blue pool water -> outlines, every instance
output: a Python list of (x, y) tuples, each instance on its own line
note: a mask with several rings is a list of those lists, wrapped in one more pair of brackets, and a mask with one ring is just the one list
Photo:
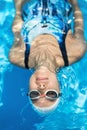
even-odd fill
[[(26, 95), (26, 94), (28, 90), (28, 86), (29, 78), (32, 73), (32, 72), (13, 65), (9, 62), (8, 58), (8, 54), (14, 40), (14, 36), (11, 29), (12, 24), (15, 13), (14, 4), (15, 3), (11, 0), (0, 0), (0, 130), (52, 130), (87, 130), (87, 54), (77, 63), (74, 64), (60, 71), (59, 75), (61, 83), (63, 96), (62, 95), (61, 101), (59, 105), (56, 110), (51, 113), (47, 115), (40, 115), (35, 112), (32, 108), (30, 104)], [(82, 11), (84, 19), (84, 35), (87, 42), (87, 19), (86, 21), (87, 15), (87, 0), (79, 0), (80, 7)]]

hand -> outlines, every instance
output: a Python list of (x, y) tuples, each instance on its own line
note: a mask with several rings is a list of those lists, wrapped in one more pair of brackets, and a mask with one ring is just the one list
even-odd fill
[(68, 0), (71, 5), (77, 5), (77, 0)]

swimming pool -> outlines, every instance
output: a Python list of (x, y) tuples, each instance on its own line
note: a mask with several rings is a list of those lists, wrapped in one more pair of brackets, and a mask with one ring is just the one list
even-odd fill
[[(60, 103), (58, 107), (55, 111), (50, 114), (46, 115), (40, 115), (34, 112), (30, 104), (26, 95), (26, 94), (28, 90), (28, 82), (29, 78), (32, 73), (32, 72), (10, 64), (8, 60), (8, 53), (11, 46), (13, 42), (13, 34), (11, 28), (12, 23), (15, 12), (14, 8), (14, 4), (12, 0), (0, 0), (0, 52), (0, 130), (52, 130), (87, 130), (87, 66), (87, 54), (77, 63), (73, 64), (73, 65), (62, 70), (61, 70), (59, 74), (60, 80), (62, 80), (62, 84), (63, 96)], [(84, 17), (84, 25), (85, 25), (84, 29), (84, 33), (86, 41), (87, 41), (87, 20), (86, 22), (87, 14), (87, 8), (86, 10), (87, 4), (87, 0), (81, 0), (83, 1), (78, 0)]]

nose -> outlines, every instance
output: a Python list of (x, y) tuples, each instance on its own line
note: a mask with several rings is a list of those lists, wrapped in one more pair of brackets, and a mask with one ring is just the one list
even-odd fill
[(44, 83), (40, 83), (39, 85), (38, 83), (38, 88), (39, 90), (43, 90), (46, 89), (46, 84)]
[(38, 87), (39, 90), (43, 90), (46, 89), (49, 82), (48, 78), (42, 77), (37, 77), (36, 79), (36, 83)]

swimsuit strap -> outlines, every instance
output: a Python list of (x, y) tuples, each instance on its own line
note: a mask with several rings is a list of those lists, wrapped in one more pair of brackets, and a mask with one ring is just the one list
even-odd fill
[(67, 53), (65, 45), (65, 42), (64, 42), (60, 44), (59, 45), (62, 55), (64, 62), (65, 67), (66, 66), (70, 65), (69, 64)]
[(28, 69), (29, 69), (28, 63), (29, 61), (30, 47), (30, 44), (26, 44), (26, 48), (24, 56), (25, 57), (24, 60), (25, 68)]

